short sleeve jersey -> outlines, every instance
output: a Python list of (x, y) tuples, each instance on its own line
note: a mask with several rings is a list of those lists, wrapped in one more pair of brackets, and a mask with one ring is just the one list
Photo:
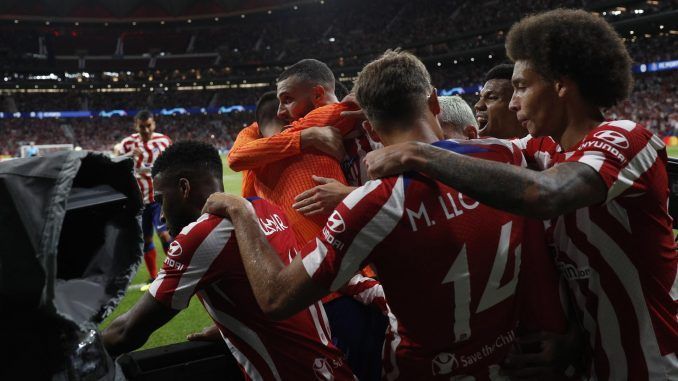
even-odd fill
[[(478, 380), (489, 380), (500, 371), (498, 366), (514, 341), (517, 316), (516, 290), (522, 262), (532, 255), (544, 255), (543, 234), (536, 239), (542, 241), (541, 245), (523, 245), (526, 219), (487, 207), (443, 184), (418, 174), (411, 173), (369, 182), (351, 193), (332, 213), (320, 235), (302, 249), (303, 266), (317, 284), (332, 291), (344, 285), (358, 269), (367, 264), (374, 266), (396, 319), (391, 319), (391, 335), (384, 348), (384, 374), (386, 379), (448, 379), (468, 374)], [(436, 143), (439, 147), (490, 160), (517, 165), (525, 165), (519, 148), (495, 139), (483, 139), (469, 142), (444, 141)], [(555, 272), (551, 282), (557, 283)], [(552, 301), (560, 305), (556, 297)]]
[(137, 148), (141, 149), (141, 155), (134, 158), (134, 174), (141, 191), (145, 205), (155, 202), (154, 197), (151, 169), (155, 161), (165, 149), (167, 149), (172, 143), (171, 139), (166, 135), (154, 132), (148, 142), (144, 142), (139, 134), (135, 133), (122, 140), (121, 145), (121, 154), (127, 154)]
[(580, 209), (549, 221), (548, 230), (557, 252), (557, 264), (572, 290), (579, 315), (593, 351), (593, 373), (600, 379), (639, 379), (664, 380), (678, 377), (678, 319), (678, 258), (672, 232), (672, 220), (668, 213), (668, 181), (666, 169), (667, 157), (664, 142), (641, 125), (627, 120), (603, 122), (569, 150), (563, 152), (550, 138), (524, 139), (522, 147), (526, 156), (541, 164), (543, 169), (566, 163), (584, 163), (597, 172), (608, 190), (604, 203)]
[[(342, 358), (341, 352), (327, 339), (331, 337), (323, 306), (317, 302), (290, 318), (282, 321), (272, 321), (266, 318), (256, 302), (242, 263), (233, 227), (229, 220), (205, 214), (182, 230), (172, 243), (160, 274), (150, 287), (150, 294), (162, 304), (173, 309), (185, 309), (193, 295), (197, 295), (220, 331), (228, 347), (240, 365), (244, 375), (250, 380), (353, 380), (352, 373)], [(281, 209), (261, 199), (253, 199), (252, 204), (262, 230), (271, 245), (277, 251), (283, 263), (288, 264), (296, 254), (296, 240)]]

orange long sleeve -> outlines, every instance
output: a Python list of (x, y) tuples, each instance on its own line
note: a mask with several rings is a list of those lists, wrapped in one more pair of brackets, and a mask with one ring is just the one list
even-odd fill
[(301, 132), (285, 134), (278, 134), (265, 139), (261, 137), (257, 123), (255, 122), (241, 131), (238, 135), (234, 144), (227, 157), (228, 163), (230, 168), (235, 171), (240, 171), (258, 168), (277, 161), (299, 154), (301, 151)]
[[(295, 196), (317, 185), (312, 179), (312, 175), (336, 179), (344, 184), (347, 183), (340, 164), (333, 158), (314, 150), (309, 151), (301, 151), (300, 154), (288, 157), (282, 160), (278, 160), (267, 165), (253, 170), (255, 174), (255, 188), (257, 195), (278, 205), (286, 212), (292, 228), (296, 234), (299, 242), (306, 242), (316, 236), (321, 230), (329, 215), (304, 216), (292, 208)], [(359, 124), (358, 120), (342, 118), (339, 113), (352, 109), (346, 104), (331, 104), (311, 111), (306, 117), (300, 119), (291, 126), (292, 131), (285, 130), (281, 135), (285, 135), (315, 126), (338, 126), (346, 132), (352, 130), (354, 126)]]

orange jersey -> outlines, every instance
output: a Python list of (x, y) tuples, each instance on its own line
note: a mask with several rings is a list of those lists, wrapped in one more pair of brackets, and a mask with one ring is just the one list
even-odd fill
[[(235, 149), (259, 138), (260, 134), (257, 122), (254, 122), (239, 132), (232, 148), (227, 157), (230, 165), (230, 158)], [(254, 189), (254, 173), (247, 170), (242, 170), (242, 180), (241, 191), (242, 197), (252, 197), (257, 195)]]
[[(317, 185), (312, 179), (312, 175), (336, 179), (342, 183), (347, 184), (343, 172), (339, 163), (331, 157), (314, 150), (301, 151), (296, 155), (272, 162), (264, 167), (254, 169), (256, 176), (254, 183), (255, 189), (258, 196), (280, 206), (286, 212), (292, 228), (295, 232), (299, 242), (307, 242), (320, 232), (328, 217), (326, 214), (310, 216), (304, 216), (291, 207), (296, 196), (304, 191), (312, 188)], [(354, 119), (341, 118), (339, 113), (351, 109), (349, 105), (337, 103), (321, 107), (312, 111), (305, 117), (293, 123), (291, 127), (279, 134), (284, 136), (298, 133), (304, 129), (316, 126), (332, 126), (340, 129), (343, 134), (347, 133), (355, 126), (360, 124)]]
[(234, 144), (227, 157), (228, 163), (231, 169), (235, 171), (240, 171), (258, 168), (263, 166), (301, 153), (301, 131), (296, 131), (289, 133), (283, 132), (267, 138), (262, 138), (257, 123), (255, 122), (241, 131), (238, 135)]

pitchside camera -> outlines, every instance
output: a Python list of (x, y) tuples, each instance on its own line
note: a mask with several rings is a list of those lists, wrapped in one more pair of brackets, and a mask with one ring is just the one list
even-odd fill
[(2, 340), (0, 379), (61, 380), (114, 380), (116, 374), (115, 365), (103, 348), (97, 327), (106, 316), (117, 306), (140, 262), (143, 246), (139, 218), (142, 205), (139, 189), (133, 176), (131, 159), (113, 160), (103, 155), (81, 151), (64, 151), (42, 157), (18, 159), (0, 163), (0, 309), (1, 313), (0, 336)]

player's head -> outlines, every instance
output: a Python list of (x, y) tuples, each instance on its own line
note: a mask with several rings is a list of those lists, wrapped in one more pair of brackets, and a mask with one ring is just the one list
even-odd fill
[(511, 81), (514, 68), (514, 64), (501, 64), (492, 68), (486, 73), (483, 87), (480, 92), (480, 96), (478, 101), (475, 105), (476, 116), (479, 126), (481, 135), (499, 138), (510, 138), (521, 137), (527, 134), (527, 132), (518, 121), (515, 112), (509, 109), (509, 105), (513, 92)]
[(304, 116), (309, 112), (332, 101), (336, 101), (335, 90), (335, 78), (333, 73), (325, 63), (314, 59), (304, 59), (291, 66), (281, 73), (277, 80), (277, 95), (280, 102), (278, 113), (278, 117), (287, 122), (291, 122)]
[(582, 10), (558, 9), (525, 18), (513, 25), (506, 38), (507, 55), (516, 63), (512, 79), (514, 91), (510, 106), (517, 114), (518, 120), (535, 136), (550, 135), (560, 140), (568, 121), (574, 117), (573, 112), (579, 117), (588, 116), (601, 121), (600, 108), (609, 107), (626, 98), (632, 88), (631, 59), (620, 36), (604, 19)]
[(223, 173), (222, 162), (218, 152), (214, 147), (208, 144), (196, 141), (181, 141), (170, 146), (156, 160), (152, 169), (152, 174), (156, 200), (161, 201), (163, 214), (166, 220), (171, 235), (175, 236), (187, 225), (199, 217), (203, 206), (209, 196), (213, 193), (223, 191)]
[(365, 66), (359, 74), (356, 80), (353, 91), (367, 118), (366, 128), (375, 132), (378, 138), (386, 145), (395, 143), (393, 137), (411, 134), (414, 125), (424, 121), (428, 129), (426, 133), (435, 135), (439, 139), (444, 138), (436, 115), (441, 111), (435, 90), (431, 83), (430, 76), (425, 66), (417, 57), (410, 53), (396, 50), (387, 50), (383, 55)]
[(275, 91), (270, 91), (263, 94), (258, 100), (256, 105), (255, 116), (260, 132), (263, 137), (270, 137), (280, 132), (283, 128), (285, 123), (277, 117), (277, 113), (279, 105), (279, 101)]
[(143, 140), (149, 140), (155, 130), (156, 125), (154, 119), (152, 112), (146, 109), (142, 109), (135, 116), (134, 120), (135, 124), (135, 130), (139, 133)]
[(440, 111), (438, 117), (445, 139), (474, 139), (478, 137), (478, 123), (475, 118), (470, 106), (460, 96), (440, 96), (438, 99), (440, 106)]

